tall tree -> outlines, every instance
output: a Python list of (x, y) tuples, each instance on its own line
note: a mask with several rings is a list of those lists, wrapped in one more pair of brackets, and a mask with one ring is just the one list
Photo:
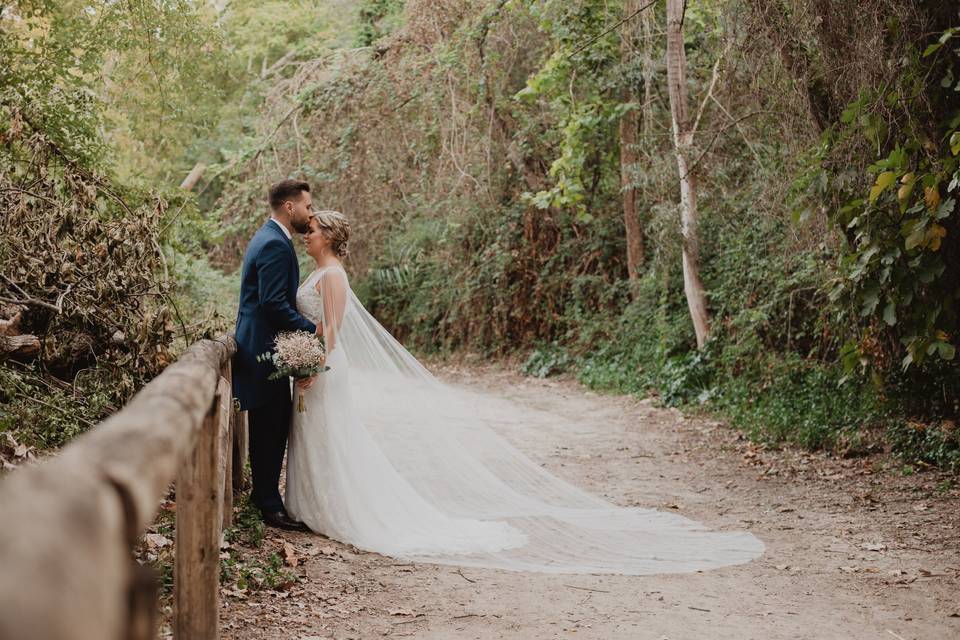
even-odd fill
[(651, 4), (641, 12), (640, 17), (642, 33), (641, 40), (641, 51), (643, 86), (644, 92), (641, 113), (641, 120), (642, 126), (641, 133), (644, 139), (649, 141), (652, 133), (653, 117), (653, 91), (655, 70), (654, 63), (654, 36), (653, 29), (655, 18), (655, 4)]
[(699, 348), (703, 347), (709, 335), (710, 323), (705, 294), (699, 271), (699, 245), (697, 199), (695, 172), (696, 167), (690, 164), (690, 153), (693, 147), (695, 128), (689, 117), (685, 75), (686, 64), (683, 38), (684, 0), (667, 0), (667, 71), (674, 143), (680, 181), (681, 203), (680, 202), (684, 289)]
[[(621, 185), (624, 226), (626, 238), (628, 275), (631, 282), (635, 282), (639, 276), (639, 271), (644, 261), (644, 237), (637, 207), (636, 177), (639, 165), (639, 135), (641, 112), (634, 108), (627, 111), (621, 116), (619, 132), (620, 136), (620, 153)], [(637, 12), (641, 10), (641, 3), (647, 0), (627, 0), (624, 4), (624, 24), (621, 37), (621, 61), (625, 68), (636, 56), (638, 25)], [(625, 85), (623, 99), (625, 103), (638, 103), (638, 96), (635, 78), (629, 73)], [(647, 7), (642, 12), (648, 12), (652, 9)]]

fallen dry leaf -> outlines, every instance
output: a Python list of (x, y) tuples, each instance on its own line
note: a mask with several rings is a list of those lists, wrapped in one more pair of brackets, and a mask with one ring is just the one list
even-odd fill
[(222, 593), (228, 596), (243, 599), (247, 597), (247, 590), (238, 588), (234, 586), (230, 588), (222, 589)]
[(287, 541), (284, 541), (282, 551), (285, 562), (289, 567), (296, 568), (298, 565), (299, 561), (293, 544)]
[(148, 549), (153, 550), (172, 545), (173, 541), (162, 534), (154, 533), (148, 533), (143, 536)]

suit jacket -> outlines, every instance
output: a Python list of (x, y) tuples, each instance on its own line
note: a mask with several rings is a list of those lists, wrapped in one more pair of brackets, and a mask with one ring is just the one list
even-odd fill
[(296, 311), (296, 293), (299, 283), (299, 267), (293, 244), (275, 222), (268, 220), (256, 233), (247, 247), (242, 266), (240, 296), (235, 334), (237, 348), (232, 367), (233, 391), (240, 404), (241, 410), (256, 408), (282, 397), (290, 398), (289, 380), (270, 381), (266, 378), (276, 370), (270, 362), (257, 362), (257, 356), (273, 350), (275, 337), (279, 332), (299, 330), (315, 332), (316, 326)]

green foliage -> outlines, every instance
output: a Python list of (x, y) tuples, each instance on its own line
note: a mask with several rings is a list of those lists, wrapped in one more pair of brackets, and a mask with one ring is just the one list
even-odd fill
[(0, 363), (0, 426), (17, 430), (17, 438), (41, 448), (56, 448), (114, 411), (173, 359), (175, 332), (185, 341), (208, 326), (197, 305), (194, 318), (183, 317), (177, 302), (197, 297), (199, 277), (182, 289), (173, 279), (203, 262), (201, 245), (166, 231), (174, 218), (197, 220), (193, 202), (161, 184), (151, 191), (132, 178), (137, 164), (149, 164), (154, 179), (179, 161), (184, 137), (193, 138), (213, 90), (203, 86), (212, 75), (214, 36), (206, 6), (187, 2), (59, 2), (24, 0), (7, 4), (0, 14), (0, 181), (0, 273), (0, 319), (21, 318), (17, 330), (39, 337), (43, 348), (31, 364)]
[[(248, 594), (264, 590), (276, 590), (288, 588), (298, 580), (296, 574), (285, 566), (282, 557), (276, 552), (265, 554), (263, 549), (264, 535), (264, 525), (258, 509), (248, 499), (234, 505), (234, 516), (233, 525), (222, 532), (227, 546), (220, 551), (220, 584), (229, 590), (232, 595)], [(169, 543), (160, 545), (140, 544), (138, 555), (151, 565), (159, 576), (161, 605), (168, 603), (173, 594), (174, 581), (175, 547), (171, 543), (175, 538), (176, 512), (175, 503), (165, 501), (156, 519), (150, 527), (150, 532), (165, 537)]]
[(550, 37), (551, 52), (538, 71), (529, 77), (524, 88), (514, 96), (517, 101), (539, 106), (550, 114), (557, 135), (555, 157), (547, 172), (553, 183), (548, 189), (522, 195), (523, 201), (543, 210), (552, 208), (573, 210), (580, 221), (588, 222), (594, 218), (592, 211), (598, 189), (609, 191), (616, 188), (613, 184), (600, 185), (601, 180), (619, 180), (618, 173), (602, 170), (617, 162), (617, 127), (623, 114), (636, 106), (622, 103), (617, 99), (623, 83), (618, 38), (613, 34), (601, 35), (607, 30), (610, 6), (607, 2), (593, 1), (573, 3), (552, 1), (541, 3), (529, 3), (532, 15), (538, 19), (540, 29)]
[(259, 509), (249, 500), (243, 500), (235, 509), (234, 524), (224, 531), (224, 539), (232, 544), (239, 544), (254, 548), (259, 548), (263, 542), (265, 529)]
[(357, 45), (362, 47), (371, 46), (395, 28), (397, 19), (403, 6), (403, 0), (363, 0), (360, 4), (356, 39)]
[(212, 27), (215, 17), (206, 5), (184, 0), (153, 2), (142, 0), (121, 3), (98, 0), (93, 2), (37, 0), (19, 0), (5, 7), (0, 21), (5, 37), (0, 40), (0, 101), (44, 134), (71, 159), (127, 177), (141, 174), (168, 177), (171, 162), (176, 162), (198, 132), (209, 126), (220, 94), (218, 45), (219, 33)]
[(272, 552), (264, 560), (254, 552), (262, 548), (264, 537), (264, 526), (258, 508), (248, 500), (237, 506), (233, 525), (224, 531), (224, 538), (232, 546), (221, 556), (220, 567), (220, 584), (248, 593), (264, 590), (283, 589), (297, 582), (297, 575), (286, 567), (280, 554)]
[(115, 385), (98, 371), (90, 370), (79, 375), (74, 385), (58, 384), (33, 368), (0, 365), (0, 433), (7, 432), (16, 433), (17, 439), (30, 446), (43, 450), (58, 448), (114, 410), (116, 398)]
[[(665, 302), (682, 298), (680, 277), (666, 280), (651, 271), (643, 279), (638, 296), (609, 332), (619, 337), (584, 355), (578, 376), (586, 385), (602, 390), (643, 394), (654, 392), (665, 405), (702, 408), (722, 414), (753, 438), (775, 443), (788, 442), (811, 448), (831, 448), (846, 444), (882, 421), (880, 397), (871, 386), (838, 385), (844, 374), (838, 365), (816, 359), (821, 346), (817, 340), (817, 316), (810, 317), (810, 310), (816, 308), (816, 298), (810, 297), (823, 275), (816, 267), (816, 253), (791, 253), (787, 261), (760, 218), (754, 225), (707, 227), (705, 237), (714, 239), (705, 248), (712, 259), (706, 278), (713, 297), (734, 301), (715, 317), (716, 334), (703, 350), (696, 350), (687, 333), (676, 331), (688, 321), (683, 306)], [(783, 350), (788, 342), (792, 348), (812, 351), (805, 357)]]
[(89, 165), (101, 159), (106, 148), (97, 130), (102, 121), (102, 105), (93, 89), (93, 78), (103, 61), (103, 46), (93, 28), (93, 19), (80, 10), (80, 3), (56, 3), (49, 0), (27, 0), (12, 7), (5, 6), (0, 21), (4, 36), (0, 40), (0, 103), (8, 114), (14, 109), (19, 112), (38, 130), (44, 131), (56, 145), (72, 157)]
[(569, 355), (563, 347), (554, 342), (534, 349), (521, 368), (524, 374), (539, 378), (545, 378), (557, 374), (563, 373), (570, 368), (573, 363)]
[(960, 472), (960, 440), (957, 435), (956, 422), (945, 421), (938, 424), (927, 424), (920, 422), (895, 422), (888, 432), (888, 438), (901, 453), (906, 460), (918, 461), (923, 464), (936, 466), (954, 473)]
[(221, 561), (221, 571), (220, 578), (221, 584), (235, 585), (236, 589), (246, 592), (283, 589), (297, 582), (297, 575), (285, 567), (283, 560), (279, 553), (273, 551), (265, 561), (255, 558), (244, 560), (238, 559), (235, 554), (228, 553), (226, 558)]
[[(867, 194), (852, 198), (839, 208), (833, 219), (846, 235), (847, 243), (841, 264), (845, 279), (839, 280), (830, 294), (860, 334), (845, 347), (842, 358), (849, 372), (861, 367), (885, 375), (891, 357), (899, 359), (903, 368), (922, 364), (928, 356), (952, 361), (955, 355), (960, 291), (956, 288), (960, 229), (955, 203), (960, 194), (960, 83), (955, 77), (960, 59), (960, 45), (954, 45), (956, 29), (949, 29), (921, 55), (918, 51), (903, 59), (894, 84), (883, 92), (866, 91), (842, 113), (840, 134), (828, 133), (826, 146), (842, 143), (833, 137), (859, 136), (880, 152), (876, 161), (866, 168), (872, 180)], [(930, 105), (927, 93), (916, 93), (916, 87), (928, 76), (938, 84), (939, 98)], [(906, 120), (889, 122), (881, 117), (881, 107), (905, 110)], [(891, 348), (884, 339), (886, 335), (901, 346)], [(899, 141), (890, 148), (890, 137)], [(913, 120), (921, 114), (924, 121)]]
[(711, 366), (708, 347), (703, 350), (690, 352), (667, 359), (660, 371), (659, 378), (659, 389), (661, 398), (666, 405), (673, 406), (692, 403), (702, 404), (709, 400), (715, 391), (711, 386), (714, 373)]
[(770, 356), (746, 375), (731, 377), (719, 385), (710, 406), (729, 417), (735, 425), (746, 430), (751, 437), (773, 443), (788, 442), (812, 449), (835, 449), (858, 439), (883, 421), (882, 405), (874, 389), (870, 386), (840, 385), (843, 373), (840, 368), (826, 364)]
[(232, 0), (225, 8), (221, 19), (223, 44), (239, 89), (245, 91), (244, 82), (254, 81), (280, 59), (296, 54), (307, 56), (321, 55), (334, 46), (350, 44), (344, 32), (354, 12), (352, 1), (339, 0)]

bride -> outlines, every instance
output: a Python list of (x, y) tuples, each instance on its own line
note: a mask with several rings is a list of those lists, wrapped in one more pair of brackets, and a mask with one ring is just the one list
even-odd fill
[(712, 532), (699, 523), (671, 513), (613, 505), (550, 474), (517, 450), (491, 427), (497, 423), (503, 431), (522, 423), (526, 409), (504, 399), (464, 391), (439, 382), (366, 311), (351, 290), (341, 261), (347, 254), (350, 226), (342, 213), (325, 211), (314, 214), (305, 237), (307, 252), (318, 265), (296, 294), (299, 311), (323, 329), (330, 369), (304, 389), (305, 412), (294, 412), (289, 448), (285, 502), (290, 513), (314, 531), (363, 549), (410, 561), (558, 573), (612, 573), (637, 575), (696, 571), (748, 562), (762, 554), (764, 544), (747, 532)]

